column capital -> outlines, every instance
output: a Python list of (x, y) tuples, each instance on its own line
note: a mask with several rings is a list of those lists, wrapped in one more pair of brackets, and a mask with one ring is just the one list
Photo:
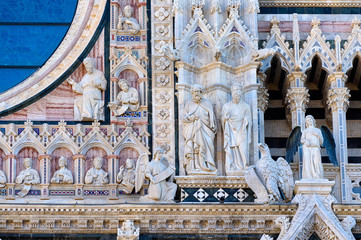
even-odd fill
[(301, 108), (304, 112), (306, 110), (310, 95), (308, 93), (309, 90), (304, 87), (294, 87), (287, 90), (287, 96), (286, 94), (285, 102), (288, 106), (290, 108), (291, 112), (297, 109), (297, 108)]
[(332, 111), (336, 111), (341, 108), (345, 112), (346, 112), (349, 105), (350, 91), (348, 88), (344, 87), (340, 88), (333, 88), (328, 91), (327, 104), (329, 108)]
[(268, 106), (268, 102), (269, 96), (268, 91), (265, 87), (261, 87), (258, 89), (257, 100), (258, 104), (258, 108), (263, 112), (265, 112)]
[(114, 159), (119, 159), (120, 157), (118, 155), (112, 154), (113, 155), (108, 155), (107, 159), (108, 158), (109, 159), (116, 158)]
[(300, 71), (297, 71), (293, 72), (288, 75), (287, 74), (287, 79), (291, 88), (296, 87), (303, 87), (305, 82), (307, 78), (306, 74)]
[(344, 72), (334, 72), (328, 76), (327, 83), (330, 88), (339, 88), (344, 87), (348, 77), (347, 76)]
[(85, 155), (81, 154), (77, 154), (72, 156), (73, 160), (80, 159), (78, 158), (85, 159)]
[(17, 156), (14, 154), (7, 154), (5, 157), (5, 159), (14, 158), (12, 159), (17, 159)]
[(45, 158), (50, 160), (51, 159), (51, 155), (47, 154), (43, 154), (38, 156), (38, 160), (44, 159)]

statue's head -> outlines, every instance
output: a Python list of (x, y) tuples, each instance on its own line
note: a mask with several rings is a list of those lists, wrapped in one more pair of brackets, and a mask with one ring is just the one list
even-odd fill
[(238, 83), (236, 83), (232, 85), (231, 90), (232, 98), (234, 102), (238, 103), (240, 100), (242, 96), (243, 91), (242, 86)]
[(200, 85), (198, 84), (196, 84), (192, 86), (191, 90), (192, 98), (194, 102), (198, 103), (202, 100), (204, 88)]
[(305, 122), (306, 128), (310, 127), (311, 126), (315, 127), (316, 126), (316, 122), (313, 116), (311, 115), (307, 115), (305, 118)]
[(30, 158), (25, 158), (23, 164), (25, 169), (26, 168), (27, 169), (32, 167), (32, 159)]
[(123, 79), (121, 79), (118, 83), (118, 84), (122, 91), (123, 91), (127, 92), (129, 89), (129, 84), (127, 80)]
[(124, 7), (123, 13), (125, 17), (130, 18), (132, 16), (133, 8), (129, 5), (128, 5)]
[(59, 158), (59, 166), (62, 167), (66, 167), (67, 165), (67, 159), (66, 158), (62, 156), (62, 157)]
[(134, 167), (134, 160), (132, 159), (126, 159), (126, 163), (125, 164), (127, 169), (133, 169)]
[(88, 57), (84, 59), (83, 62), (83, 63), (85, 67), (87, 72), (89, 73), (93, 73), (94, 67), (94, 60), (92, 58)]
[(94, 162), (93, 164), (96, 169), (99, 170), (102, 168), (103, 159), (100, 157), (96, 157), (95, 159), (94, 157)]
[(154, 152), (154, 159), (160, 160), (162, 157), (164, 153), (164, 149), (162, 148), (157, 148)]

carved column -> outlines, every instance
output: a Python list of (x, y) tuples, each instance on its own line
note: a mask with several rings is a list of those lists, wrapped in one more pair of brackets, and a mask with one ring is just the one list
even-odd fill
[(117, 172), (119, 168), (119, 156), (118, 156), (114, 154), (108, 156), (108, 168), (109, 184), (109, 188), (110, 200), (114, 200), (118, 199), (117, 196)]
[(327, 104), (329, 108), (332, 112), (333, 134), (335, 139), (336, 145), (336, 152), (337, 158), (340, 164), (342, 203), (350, 201), (349, 185), (347, 180), (346, 169), (346, 165), (348, 161), (347, 144), (347, 136), (346, 115), (347, 109), (349, 105), (349, 99), (350, 95), (349, 91), (345, 86), (346, 76), (341, 71), (330, 76), (328, 80), (330, 85), (330, 89), (328, 92), (327, 100)]
[(7, 190), (7, 194), (6, 199), (12, 200), (10, 199), (15, 199), (15, 187), (16, 169), (16, 163), (17, 159), (16, 155), (12, 154), (8, 154), (10, 155), (6, 155), (5, 160), (6, 158), (6, 174), (8, 183), (6, 185)]
[(83, 199), (83, 191), (85, 172), (85, 163), (84, 165), (85, 160), (85, 156), (81, 154), (78, 154), (73, 156), (74, 164), (75, 176), (74, 180), (75, 190), (75, 199), (79, 199), (79, 200)]
[(38, 156), (38, 158), (40, 165), (40, 170), (41, 182), (40, 186), (41, 190), (41, 199), (44, 200), (49, 199), (49, 189), (50, 181), (51, 175), (50, 177), (51, 171), (50, 172), (51, 162), (51, 156), (47, 154), (42, 155)]
[[(297, 126), (300, 126), (302, 130), (305, 128), (305, 113), (309, 99), (308, 89), (304, 88), (304, 83), (306, 79), (306, 75), (301, 72), (294, 72), (288, 75), (288, 80), (290, 88), (287, 91), (285, 101), (291, 113), (291, 117), (292, 129)], [(303, 167), (301, 146), (299, 148), (298, 153), (295, 157), (295, 162), (299, 162), (299, 179), (303, 178), (302, 177), (302, 167)]]
[(260, 143), (264, 143), (265, 141), (264, 118), (264, 114), (268, 106), (268, 100), (269, 96), (268, 91), (265, 87), (260, 87), (258, 90), (258, 137), (258, 142)]
[[(175, 134), (174, 91), (174, 64), (164, 56), (162, 51), (157, 50), (155, 47), (162, 41), (167, 45), (173, 46), (173, 29), (172, 6), (172, 1), (154, 0), (151, 5), (152, 39), (152, 53), (152, 102), (153, 122), (152, 126), (153, 136), (153, 149), (157, 148), (164, 144), (168, 144), (170, 148), (166, 155), (171, 164), (175, 165)], [(160, 111), (168, 113), (166, 115), (156, 114)]]

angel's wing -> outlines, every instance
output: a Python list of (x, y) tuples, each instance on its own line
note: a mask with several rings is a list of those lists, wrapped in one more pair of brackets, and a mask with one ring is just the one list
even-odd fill
[(276, 162), (279, 170), (279, 179), (280, 177), (282, 181), (279, 182), (283, 183), (279, 186), (282, 190), (285, 196), (285, 200), (286, 202), (290, 202), (291, 201), (293, 196), (294, 184), (293, 173), (288, 163), (284, 158), (280, 157), (279, 157)]
[(292, 162), (293, 158), (295, 154), (298, 150), (298, 147), (301, 145), (300, 140), (302, 135), (301, 128), (300, 126), (296, 126), (292, 131), (290, 135), (287, 140), (286, 145), (286, 159), (288, 163)]
[(139, 192), (142, 187), (144, 183), (145, 177), (145, 173), (147, 169), (149, 162), (148, 155), (145, 153), (144, 153), (138, 158), (136, 168), (135, 191), (135, 192)]
[(335, 166), (339, 166), (336, 155), (336, 146), (335, 141), (331, 132), (327, 126), (323, 125), (321, 126), (321, 130), (323, 138), (323, 147), (325, 147), (329, 156), (329, 158), (331, 162)]

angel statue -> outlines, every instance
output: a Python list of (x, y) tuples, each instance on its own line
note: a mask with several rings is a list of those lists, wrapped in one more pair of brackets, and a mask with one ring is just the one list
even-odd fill
[(296, 126), (292, 131), (287, 141), (286, 146), (286, 159), (288, 163), (292, 162), (294, 154), (298, 151), (298, 147), (302, 145), (303, 156), (303, 160), (302, 179), (323, 179), (323, 170), (321, 154), (321, 147), (325, 147), (329, 156), (330, 161), (332, 162), (334, 166), (338, 166), (335, 149), (336, 145), (332, 134), (330, 130), (324, 125), (321, 126), (321, 129), (316, 128), (316, 123), (314, 117), (308, 114), (305, 119), (306, 129), (301, 133), (301, 126)]
[(285, 202), (289, 202), (292, 200), (294, 185), (293, 173), (289, 165), (285, 159), (281, 157), (274, 161), (271, 156), (270, 151), (267, 144), (261, 143), (257, 145), (261, 154), (260, 158), (255, 165), (248, 167), (245, 172), (245, 179), (248, 185), (257, 196), (256, 202), (262, 203)]
[(149, 179), (150, 181), (148, 192), (148, 194), (140, 198), (140, 201), (145, 203), (166, 202), (174, 202), (174, 198), (177, 190), (177, 185), (173, 182), (173, 178), (175, 173), (175, 169), (168, 161), (163, 155), (165, 151), (161, 148), (157, 148), (154, 153), (153, 159), (149, 163), (147, 153), (140, 156), (137, 162), (136, 173), (136, 192), (139, 192), (143, 185), (145, 178)]

